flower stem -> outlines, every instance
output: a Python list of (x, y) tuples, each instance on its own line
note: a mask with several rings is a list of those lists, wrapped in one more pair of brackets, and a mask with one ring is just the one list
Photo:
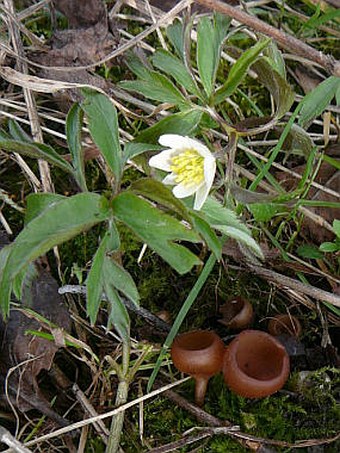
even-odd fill
[[(123, 342), (122, 357), (122, 374), (119, 378), (119, 382), (116, 395), (115, 406), (118, 407), (123, 404), (127, 402), (129, 388), (129, 384), (131, 381), (129, 374), (130, 348), (130, 344), (126, 342)], [(108, 444), (105, 453), (117, 453), (119, 449), (119, 444), (124, 421), (125, 411), (122, 411), (112, 418), (109, 437)]]

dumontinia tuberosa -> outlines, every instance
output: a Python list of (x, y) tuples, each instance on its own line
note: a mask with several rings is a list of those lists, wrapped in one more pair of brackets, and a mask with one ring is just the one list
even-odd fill
[(272, 394), (282, 388), (288, 378), (290, 370), (290, 364), (289, 357), (283, 345), (274, 337), (265, 332), (254, 330), (245, 330), (234, 338), (227, 348), (225, 353), (223, 367), (223, 373), (225, 382), (230, 389), (240, 396), (251, 398), (261, 398)]
[(197, 330), (178, 335), (174, 341), (171, 350), (171, 354), (172, 360), (177, 369), (192, 376), (195, 380), (195, 403), (200, 406), (203, 405), (209, 379), (222, 370), (222, 366), (225, 349), (224, 343), (216, 333), (204, 330)]

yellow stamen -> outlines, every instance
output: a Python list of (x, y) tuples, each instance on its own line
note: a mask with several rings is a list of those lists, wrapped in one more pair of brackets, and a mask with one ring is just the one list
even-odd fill
[(187, 149), (180, 153), (176, 155), (171, 158), (171, 164), (170, 169), (175, 175), (175, 181), (177, 184), (182, 183), (187, 186), (195, 185), (201, 183), (204, 179), (204, 158), (194, 149)]

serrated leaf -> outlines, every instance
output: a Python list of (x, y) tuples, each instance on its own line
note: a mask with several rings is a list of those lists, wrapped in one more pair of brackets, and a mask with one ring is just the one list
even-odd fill
[(137, 92), (150, 99), (155, 100), (161, 102), (165, 102), (175, 104), (186, 104), (188, 101), (167, 77), (161, 74), (154, 71), (150, 72), (150, 77), (146, 80), (124, 81), (120, 82), (119, 86), (126, 90), (129, 90)]
[(133, 182), (130, 187), (130, 190), (137, 195), (141, 195), (149, 199), (158, 203), (175, 212), (188, 221), (190, 221), (190, 217), (187, 210), (185, 206), (179, 199), (175, 197), (170, 189), (161, 182), (155, 180), (151, 178), (142, 178), (137, 181)]
[(84, 157), (83, 148), (81, 142), (81, 135), (83, 119), (83, 111), (79, 104), (75, 103), (71, 108), (68, 113), (66, 120), (66, 130), (67, 140), (69, 148), (72, 158), (72, 165), (74, 169), (74, 176), (79, 186), (83, 191), (87, 191), (87, 188), (85, 176), (85, 172)]
[(248, 208), (251, 212), (253, 214), (254, 218), (257, 222), (267, 222), (269, 221), (276, 215), (280, 208), (279, 206), (271, 203), (255, 203), (250, 205), (249, 204)]
[(200, 93), (195, 83), (183, 62), (177, 57), (162, 49), (155, 52), (151, 59), (154, 66), (173, 77), (179, 85), (184, 87), (189, 93), (194, 94), (200, 98)]
[(250, 232), (246, 226), (239, 220), (234, 212), (224, 207), (217, 201), (210, 197), (208, 197), (200, 212), (203, 214), (203, 218), (208, 222), (211, 227), (219, 231), (229, 237), (241, 242), (250, 248), (258, 256), (263, 259), (263, 254), (261, 249), (257, 243), (252, 237)]
[(301, 102), (302, 106), (298, 122), (300, 126), (304, 128), (306, 127), (327, 108), (339, 88), (340, 84), (340, 77), (331, 76), (322, 82), (314, 89), (305, 96)]
[(203, 206), (200, 212), (203, 213), (204, 217), (208, 222), (211, 226), (220, 225), (228, 226), (240, 229), (246, 233), (248, 233), (247, 227), (239, 220), (234, 211), (224, 207), (216, 200), (211, 197), (208, 197)]
[(69, 173), (73, 173), (72, 166), (64, 159), (51, 147), (47, 145), (43, 144), (24, 141), (8, 140), (4, 140), (0, 139), (0, 149), (11, 152), (15, 152), (19, 154), (38, 159), (42, 159), (46, 161), (51, 164), (55, 165), (61, 168)]
[(12, 250), (6, 266), (9, 270), (9, 275), (13, 278), (29, 263), (45, 253), (55, 246), (68, 240), (80, 233), (87, 230), (98, 223), (107, 219), (110, 214), (109, 208), (105, 205), (101, 196), (93, 193), (83, 193), (67, 198), (48, 206), (42, 213), (30, 221), (17, 237), (13, 244)]
[(258, 42), (252, 47), (244, 52), (241, 56), (235, 63), (232, 67), (229, 73), (226, 81), (221, 88), (217, 90), (214, 100), (215, 105), (221, 102), (233, 94), (246, 75), (249, 68), (256, 60), (260, 54), (270, 41), (270, 39), (265, 39)]
[(119, 141), (119, 133), (117, 111), (110, 99), (105, 95), (93, 90), (83, 88), (82, 92), (84, 99), (81, 105), (88, 119), (88, 126), (93, 140), (100, 150), (106, 162), (111, 170), (117, 181), (120, 179), (121, 173), (121, 159), (122, 153)]
[(112, 201), (112, 207), (114, 216), (121, 221), (133, 231), (141, 240), (149, 245), (154, 250), (178, 272), (183, 274), (191, 270), (193, 266), (199, 264), (200, 260), (191, 252), (183, 246), (174, 242), (175, 241), (199, 242), (199, 237), (195, 232), (187, 228), (174, 218), (160, 211), (148, 202), (131, 193), (123, 192)]
[(264, 259), (263, 253), (260, 247), (250, 234), (250, 232), (245, 232), (242, 230), (237, 228), (220, 225), (216, 226), (216, 228), (228, 237), (232, 238), (244, 244), (256, 254), (259, 258)]
[(188, 135), (193, 132), (200, 122), (202, 116), (202, 112), (198, 110), (194, 109), (195, 110), (189, 110), (182, 112), (176, 113), (167, 117), (162, 119), (154, 125), (143, 131), (135, 138), (135, 142), (152, 143), (157, 143), (160, 135), (165, 134), (171, 134), (171, 133), (184, 135)]

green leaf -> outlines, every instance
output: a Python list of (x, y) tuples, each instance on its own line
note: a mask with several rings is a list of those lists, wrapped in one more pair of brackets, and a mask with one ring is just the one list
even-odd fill
[(224, 207), (216, 200), (211, 197), (208, 197), (203, 206), (200, 212), (204, 215), (204, 217), (208, 222), (211, 226), (220, 225), (228, 226), (243, 230), (245, 233), (249, 233), (247, 227), (239, 220), (234, 211)]
[(110, 279), (109, 270), (105, 264), (103, 273), (104, 279), (104, 290), (108, 300), (111, 306), (110, 315), (108, 323), (108, 327), (109, 329), (112, 325), (118, 333), (120, 337), (125, 344), (130, 344), (130, 320), (129, 315), (126, 308), (123, 303), (118, 293), (115, 289), (110, 283)]
[(320, 251), (326, 253), (334, 253), (339, 251), (340, 249), (340, 245), (334, 242), (323, 242), (319, 247)]
[(149, 80), (149, 76), (151, 71), (150, 68), (147, 67), (146, 62), (141, 60), (134, 52), (128, 52), (126, 56), (126, 64), (131, 71), (132, 72), (140, 79), (145, 80)]
[(195, 232), (187, 228), (174, 218), (160, 211), (148, 202), (131, 193), (123, 192), (114, 199), (112, 203), (113, 212), (114, 216), (130, 228), (141, 240), (149, 245), (154, 250), (178, 272), (183, 274), (191, 270), (193, 266), (199, 264), (200, 260), (191, 252), (183, 246), (174, 242), (181, 240), (191, 242), (198, 242), (199, 238)]
[(161, 102), (165, 102), (177, 105), (186, 104), (188, 103), (187, 99), (181, 93), (167, 77), (159, 73), (150, 70), (150, 77), (146, 80), (124, 81), (120, 82), (119, 86), (126, 90), (135, 91), (150, 99), (155, 100)]
[(124, 146), (123, 155), (123, 160), (124, 164), (129, 160), (147, 151), (159, 151), (163, 149), (160, 145), (154, 145), (146, 143), (130, 142), (129, 142)]
[(28, 195), (26, 201), (25, 224), (26, 225), (36, 217), (42, 213), (46, 208), (50, 206), (54, 203), (59, 202), (67, 197), (61, 195), (52, 193), (44, 193), (35, 193)]
[(105, 255), (109, 248), (108, 245), (109, 240), (110, 232), (107, 232), (100, 244), (93, 258), (92, 265), (90, 270), (86, 281), (87, 303), (87, 315), (89, 316), (91, 324), (94, 325), (96, 321), (101, 301), (103, 297), (104, 286), (103, 275), (103, 270)]
[(12, 290), (12, 283), (8, 275), (7, 265), (10, 254), (12, 250), (13, 244), (10, 244), (3, 247), (0, 251), (0, 306), (2, 314), (6, 319), (9, 313), (10, 302), (10, 298)]
[(79, 186), (83, 191), (87, 191), (87, 187), (86, 183), (85, 172), (84, 157), (83, 148), (81, 142), (81, 134), (83, 119), (83, 111), (79, 104), (75, 103), (71, 108), (68, 113), (66, 120), (66, 132), (69, 148), (72, 158), (72, 165), (74, 169), (74, 175), (77, 182)]
[(275, 41), (271, 40), (267, 47), (264, 50), (264, 58), (279, 75), (285, 80), (286, 80), (286, 71), (284, 57), (283, 59), (282, 53), (279, 49)]
[(185, 135), (189, 135), (195, 130), (198, 125), (200, 121), (202, 116), (202, 112), (198, 110), (193, 109), (171, 115), (161, 120), (154, 125), (143, 131), (137, 136), (135, 140), (136, 142), (151, 143), (157, 143), (160, 135), (165, 134), (172, 134), (170, 133)]
[(64, 159), (51, 147), (45, 144), (12, 140), (4, 140), (0, 139), (0, 149), (10, 152), (15, 152), (19, 154), (38, 159), (42, 159), (52, 164), (57, 166), (70, 173), (74, 173), (73, 172), (72, 166)]
[(110, 284), (114, 286), (116, 290), (120, 292), (124, 295), (136, 305), (139, 306), (139, 295), (138, 290), (130, 274), (121, 266), (113, 260), (110, 256), (106, 255), (104, 265), (106, 269), (104, 273), (109, 280)]
[(283, 145), (283, 148), (288, 151), (295, 154), (302, 154), (306, 157), (308, 157), (313, 149), (314, 144), (308, 133), (302, 128), (296, 124), (293, 124)]
[(263, 259), (263, 254), (260, 247), (252, 237), (250, 232), (246, 226), (239, 220), (234, 212), (224, 207), (218, 202), (210, 197), (208, 197), (200, 212), (211, 227), (232, 238), (244, 244), (248, 247), (259, 257)]
[(301, 102), (302, 106), (298, 122), (300, 126), (304, 128), (306, 127), (327, 108), (339, 88), (340, 84), (340, 77), (331, 76), (322, 82), (314, 89), (305, 96)]
[(195, 82), (191, 76), (183, 62), (177, 57), (162, 49), (155, 52), (151, 59), (154, 66), (161, 70), (167, 74), (171, 75), (179, 85), (184, 87), (189, 93), (194, 94), (200, 98), (200, 93), (197, 86)]
[[(118, 249), (120, 245), (119, 233), (114, 223), (111, 222), (110, 228), (106, 233), (101, 242), (93, 259), (92, 265), (86, 281), (87, 301), (87, 313), (90, 318), (91, 323), (94, 324), (96, 321), (105, 286), (104, 277), (104, 266), (107, 265), (106, 260), (112, 260), (106, 255), (109, 253)], [(113, 283), (113, 279), (111, 274), (108, 280), (111, 286)]]
[(230, 227), (222, 225), (218, 225), (214, 227), (220, 231), (228, 237), (232, 238), (239, 242), (243, 243), (245, 245), (255, 253), (259, 258), (264, 259), (263, 253), (260, 247), (255, 240), (251, 236), (250, 232), (245, 233), (245, 232), (238, 228)]
[(221, 43), (218, 39), (217, 31), (209, 17), (203, 17), (199, 22), (197, 28), (197, 65), (200, 78), (208, 98), (212, 95), (218, 66), (220, 58), (220, 47)]
[(258, 42), (252, 47), (244, 52), (241, 57), (237, 60), (230, 70), (227, 80), (219, 90), (217, 90), (214, 101), (214, 104), (218, 104), (233, 94), (246, 75), (249, 68), (256, 60), (265, 47), (269, 44), (270, 40), (269, 38)]
[(300, 245), (297, 249), (297, 254), (303, 258), (310, 259), (322, 259), (323, 255), (317, 247), (313, 245), (307, 244), (302, 244), (304, 245)]
[(87, 230), (96, 224), (109, 218), (110, 212), (108, 208), (103, 201), (102, 197), (93, 193), (83, 193), (67, 198), (48, 206), (41, 214), (31, 220), (25, 227), (17, 237), (13, 244), (13, 248), (7, 263), (9, 274), (12, 278), (16, 275), (29, 263), (45, 253), (55, 246), (68, 240), (80, 233)]
[(333, 222), (333, 229), (337, 237), (340, 238), (340, 220), (335, 219)]
[(31, 143), (33, 138), (29, 136), (20, 125), (16, 120), (10, 119), (8, 124), (9, 126), (9, 131), (13, 139), (18, 141)]
[(121, 176), (121, 155), (122, 153), (119, 141), (119, 135), (117, 111), (110, 99), (106, 96), (93, 90), (83, 88), (82, 93), (85, 98), (81, 105), (88, 119), (90, 133), (95, 143), (100, 150), (106, 162), (111, 170), (117, 181), (119, 181)]
[(178, 55), (182, 58), (183, 58), (184, 52), (184, 35), (185, 31), (183, 22), (178, 19), (175, 19), (171, 25), (169, 25), (166, 29), (166, 33), (170, 41)]
[(248, 208), (251, 212), (253, 214), (254, 218), (257, 222), (267, 222), (271, 220), (278, 212), (280, 208), (279, 206), (271, 203), (255, 203), (250, 205), (249, 204)]
[(133, 182), (130, 187), (130, 190), (136, 194), (147, 198), (158, 203), (175, 212), (181, 216), (184, 220), (190, 221), (190, 217), (188, 212), (185, 206), (179, 199), (175, 197), (170, 189), (162, 183), (151, 178), (142, 178), (137, 181)]
[(291, 87), (283, 76), (274, 69), (267, 58), (261, 58), (252, 65), (252, 69), (257, 73), (259, 82), (265, 86), (273, 97), (276, 108), (275, 118), (281, 118), (290, 108), (294, 101), (294, 93)]
[(207, 222), (193, 212), (192, 213), (192, 222), (195, 229), (201, 236), (206, 243), (209, 249), (213, 253), (217, 260), (220, 260), (222, 256), (222, 242), (219, 240), (214, 231)]

